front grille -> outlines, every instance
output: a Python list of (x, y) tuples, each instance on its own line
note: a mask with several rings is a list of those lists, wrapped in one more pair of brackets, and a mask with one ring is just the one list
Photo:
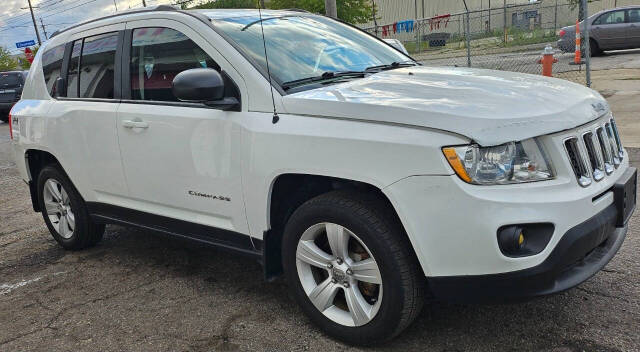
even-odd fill
[(598, 182), (605, 178), (606, 175), (612, 174), (614, 170), (620, 166), (624, 153), (615, 121), (612, 119), (601, 125), (597, 125), (582, 135), (582, 138), (570, 137), (565, 140), (564, 145), (573, 171), (579, 184), (583, 187), (587, 187), (594, 181)]

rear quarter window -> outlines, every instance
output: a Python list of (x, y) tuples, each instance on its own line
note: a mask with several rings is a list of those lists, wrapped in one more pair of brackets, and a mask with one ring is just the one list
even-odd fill
[(58, 78), (61, 77), (61, 71), (63, 58), (65, 49), (65, 45), (64, 44), (48, 49), (43, 53), (42, 62), (43, 72), (47, 90), (51, 96), (56, 96), (55, 87), (55, 83)]

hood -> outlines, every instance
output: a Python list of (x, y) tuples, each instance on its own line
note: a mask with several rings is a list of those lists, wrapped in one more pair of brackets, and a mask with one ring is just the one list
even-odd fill
[(512, 141), (516, 141), (573, 128), (596, 119), (609, 111), (609, 106), (600, 94), (583, 86), (563, 80), (534, 75), (479, 69), (419, 66), (386, 71), (360, 79), (284, 96), (283, 101), (286, 112), (294, 114), (331, 117), (407, 125), (453, 132), (467, 137), (484, 146), (496, 145)]

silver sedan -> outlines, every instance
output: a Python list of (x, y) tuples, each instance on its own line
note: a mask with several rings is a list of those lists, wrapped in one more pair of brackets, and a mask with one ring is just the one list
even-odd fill
[[(596, 56), (606, 50), (615, 50), (640, 48), (640, 6), (631, 6), (614, 9), (605, 10), (590, 16), (587, 20), (589, 24), (590, 47), (592, 56)], [(560, 37), (557, 43), (558, 48), (566, 52), (570, 52), (575, 51), (575, 26), (569, 26), (561, 29), (558, 33)], [(580, 23), (581, 28), (584, 28), (584, 21)]]

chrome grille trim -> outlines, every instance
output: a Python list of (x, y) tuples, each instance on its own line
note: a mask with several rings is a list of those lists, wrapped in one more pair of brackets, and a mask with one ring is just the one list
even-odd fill
[(605, 176), (604, 166), (604, 162), (599, 143), (598, 142), (593, 132), (587, 132), (583, 134), (583, 141), (585, 145), (589, 163), (591, 167), (593, 178), (596, 182), (601, 181)]
[(607, 175), (613, 174), (614, 169), (613, 162), (613, 158), (612, 154), (610, 150), (610, 145), (608, 142), (608, 138), (605, 132), (603, 127), (598, 127), (596, 130), (596, 134), (598, 139), (603, 156), (605, 164), (605, 171)]
[(613, 118), (610, 118), (582, 131), (580, 135), (569, 136), (563, 140), (563, 145), (568, 157), (572, 169), (580, 186), (587, 187), (594, 181), (598, 182), (602, 180), (607, 176), (612, 174), (622, 163), (624, 156), (624, 151), (616, 124)]
[(567, 138), (563, 143), (571, 164), (573, 170), (577, 180), (579, 184), (583, 187), (587, 187), (592, 183), (590, 166), (587, 164), (588, 162), (584, 157), (585, 153), (582, 147), (579, 139), (575, 137)]

